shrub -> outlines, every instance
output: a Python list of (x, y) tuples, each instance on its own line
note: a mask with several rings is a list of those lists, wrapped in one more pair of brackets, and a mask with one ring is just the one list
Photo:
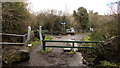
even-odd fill
[(115, 66), (117, 65), (108, 61), (105, 60), (100, 62), (102, 63), (99, 65), (104, 66)]
[(40, 40), (36, 37), (32, 39), (34, 40), (32, 41), (38, 41)]
[(32, 45), (36, 45), (40, 44), (40, 41), (35, 41), (31, 43)]
[(95, 32), (91, 34), (90, 37), (92, 41), (101, 41), (105, 40), (105, 36), (101, 33)]
[(51, 36), (45, 36), (45, 40), (51, 40), (52, 39)]

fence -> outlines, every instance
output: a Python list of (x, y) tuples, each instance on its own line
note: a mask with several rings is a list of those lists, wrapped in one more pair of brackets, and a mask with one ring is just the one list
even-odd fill
[[(43, 50), (47, 49), (45, 48), (48, 47), (61, 48), (93, 48), (95, 47), (82, 46), (77, 47), (79, 46), (75, 47), (74, 45), (74, 43), (97, 43), (95, 44), (99, 43), (103, 43), (100, 41), (61, 41), (49, 40), (42, 40), (43, 44)], [(46, 42), (58, 42), (71, 43), (73, 44), (72, 46), (46, 46)]]
[[(97, 43), (95, 44), (100, 43), (102, 43), (102, 41), (62, 41), (50, 40), (43, 40), (42, 37), (42, 26), (40, 26), (39, 31), (40, 36), (40, 40), (42, 40), (41, 43), (43, 51), (44, 49), (45, 51), (46, 47), (51, 47), (58, 48), (93, 48), (95, 47), (90, 47), (82, 46), (76, 47), (74, 46), (74, 43)], [(46, 42), (58, 42), (71, 43), (73, 44), (72, 46), (46, 46)]]
[(28, 41), (30, 40), (31, 28), (32, 27), (28, 26), (28, 33), (23, 35), (16, 34), (12, 34), (0, 33), (1, 37), (2, 35), (9, 36), (14, 36), (19, 37), (23, 37), (23, 42), (21, 43), (16, 43), (4, 42), (0, 42), (0, 44), (5, 45), (27, 45)]
[(24, 42), (27, 42), (26, 39), (27, 34), (24, 35), (12, 34), (0, 33), (0, 35), (10, 36), (23, 37), (23, 43), (12, 43), (4, 42), (0, 42), (0, 44), (5, 45), (9, 44), (10, 45), (19, 45), (17, 44), (21, 45), (25, 45), (26, 43)]

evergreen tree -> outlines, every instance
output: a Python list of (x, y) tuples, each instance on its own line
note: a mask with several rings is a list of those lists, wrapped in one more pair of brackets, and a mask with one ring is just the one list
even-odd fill
[(87, 30), (88, 28), (89, 17), (87, 11), (84, 7), (79, 7), (77, 11), (74, 10), (73, 13), (73, 15), (75, 19), (79, 24), (82, 30)]

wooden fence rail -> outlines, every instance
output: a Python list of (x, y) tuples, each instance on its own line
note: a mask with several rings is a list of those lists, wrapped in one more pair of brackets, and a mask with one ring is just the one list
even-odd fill
[(0, 35), (10, 36), (23, 37), (23, 43), (17, 43), (5, 42), (0, 42), (0, 44), (5, 45), (27, 45), (27, 44), (30, 39), (31, 32), (31, 28), (32, 27), (28, 26), (28, 33), (23, 35), (15, 34), (10, 34), (4, 33), (0, 33)]
[(22, 35), (16, 34), (12, 34), (0, 33), (0, 35), (2, 35), (13, 36), (22, 37), (28, 35), (26, 34)]
[(7, 44), (12, 45), (25, 45), (25, 43), (10, 43), (0, 42), (0, 45), (9, 45)]
[(16, 34), (12, 34), (0, 33), (0, 35), (10, 36), (23, 37), (23, 43), (17, 43), (5, 42), (0, 42), (0, 45), (25, 45), (27, 41), (26, 42), (26, 38), (27, 34), (22, 35)]

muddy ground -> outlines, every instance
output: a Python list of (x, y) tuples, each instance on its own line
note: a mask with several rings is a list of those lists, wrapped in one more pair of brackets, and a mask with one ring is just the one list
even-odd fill
[[(52, 50), (52, 52), (43, 54), (41, 53), (40, 52), (41, 47), (40, 45), (36, 45), (38, 46), (34, 47), (30, 53), (30, 57), (29, 61), (24, 62), (20, 63), (13, 64), (13, 66), (17, 66), (15, 65), (20, 66), (85, 66), (87, 65), (83, 64), (83, 59), (85, 58), (83, 58), (81, 53), (79, 52), (78, 52), (75, 54), (70, 54), (63, 52), (63, 48), (51, 48)], [(77, 41), (79, 41), (84, 37), (88, 35), (89, 34), (84, 35), (86, 34), (82, 35), (74, 35), (60, 36), (52, 36), (52, 40), (66, 40), (73, 39)], [(67, 46), (65, 45), (69, 43), (56, 43), (50, 42), (52, 43), (47, 43), (47, 45), (60, 45), (64, 46), (63, 45), (65, 46)]]

